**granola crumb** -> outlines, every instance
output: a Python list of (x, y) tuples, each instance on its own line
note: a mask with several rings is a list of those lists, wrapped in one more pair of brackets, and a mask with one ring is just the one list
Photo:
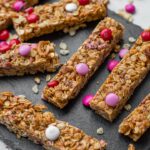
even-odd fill
[(135, 146), (133, 144), (129, 144), (128, 149), (129, 150), (135, 150)]
[(34, 94), (38, 94), (39, 90), (38, 89), (38, 85), (37, 84), (33, 86), (32, 89), (32, 90)]
[(137, 40), (133, 37), (129, 37), (128, 39), (130, 43), (133, 43)]
[(67, 50), (68, 47), (66, 43), (65, 42), (61, 42), (59, 45), (60, 49), (65, 50)]
[(47, 75), (46, 76), (46, 82), (49, 82), (51, 78), (51, 75), (49, 74)]
[(76, 30), (70, 30), (69, 33), (70, 36), (74, 36), (76, 34)]
[(113, 52), (110, 57), (112, 59), (114, 59), (116, 56), (115, 52), (114, 54)]
[(97, 81), (96, 84), (99, 84), (101, 82)]
[(123, 18), (129, 21), (130, 21), (130, 18), (132, 18), (132, 15), (128, 13), (123, 9), (122, 9), (118, 11), (118, 15), (122, 16)]
[(18, 95), (19, 98), (25, 99), (27, 97), (24, 95)]
[(61, 49), (60, 52), (61, 55), (64, 56), (68, 55), (70, 52), (71, 51), (67, 50)]
[(126, 43), (126, 44), (123, 45), (123, 48), (125, 48), (129, 49), (131, 45)]
[(35, 77), (34, 80), (36, 84), (40, 84), (41, 80), (39, 77)]
[(132, 107), (131, 106), (130, 104), (126, 104), (124, 107), (125, 110), (130, 111)]
[(104, 134), (104, 129), (101, 127), (97, 129), (97, 134), (101, 135)]

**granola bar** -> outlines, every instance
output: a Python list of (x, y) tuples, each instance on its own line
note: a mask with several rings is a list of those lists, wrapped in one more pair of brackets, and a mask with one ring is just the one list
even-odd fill
[[(89, 37), (73, 55), (60, 70), (58, 73), (52, 80), (44, 89), (43, 94), (43, 99), (51, 103), (60, 108), (62, 108), (66, 106), (70, 100), (76, 97), (76, 96), (81, 90), (87, 82), (89, 79), (103, 62), (105, 59), (120, 40), (122, 38), (123, 32), (123, 26), (113, 19), (109, 18), (105, 18), (104, 20), (99, 23), (93, 32)], [(106, 29), (107, 28), (111, 29), (113, 37), (110, 41), (105, 41), (100, 35), (100, 33)], [(79, 65), (84, 66), (88, 69), (88, 71), (85, 75), (79, 74), (77, 66), (81, 66)], [(54, 84), (58, 84), (58, 85), (54, 87)], [(53, 84), (51, 87), (48, 85), (50, 85)], [(81, 71), (83, 71), (84, 67)]]
[[(106, 145), (106, 143), (102, 140), (98, 140), (87, 135), (81, 130), (65, 122), (57, 120), (53, 114), (49, 112), (43, 112), (43, 111), (46, 107), (42, 105), (32, 105), (30, 101), (24, 98), (23, 98), (16, 96), (9, 92), (2, 92), (4, 93), (0, 93), (0, 123), (6, 126), (8, 129), (16, 134), (18, 138), (22, 137), (26, 137), (33, 141), (35, 143), (40, 144), (47, 150), (100, 150), (104, 150)], [(53, 131), (48, 129), (53, 128)], [(55, 134), (58, 133), (57, 135)]]
[(79, 1), (77, 0), (61, 0), (61, 1), (50, 4), (46, 4), (39, 6), (35, 7), (33, 12), (32, 14), (20, 13), (13, 17), (13, 23), (17, 33), (22, 41), (26, 41), (34, 37), (38, 37), (45, 34), (51, 33), (55, 31), (61, 30), (74, 26), (79, 26), (86, 22), (95, 21), (93, 20), (103, 19), (106, 15), (106, 2), (95, 0), (97, 1), (93, 0), (89, 1), (89, 4), (85, 5), (80, 5)]
[(126, 135), (124, 136), (128, 136), (135, 141), (137, 141), (150, 127), (150, 94), (145, 97), (145, 98), (134, 111), (125, 118), (122, 122), (119, 127), (119, 131), (120, 133)]
[[(106, 80), (97, 92), (95, 96), (90, 103), (91, 108), (97, 112), (95, 113), (97, 113), (102, 116), (106, 119), (110, 121), (113, 121), (117, 116), (133, 93), (135, 89), (141, 82), (145, 77), (150, 70), (150, 41), (144, 42), (140, 36), (135, 44), (128, 53), (121, 61), (113, 70)], [(107, 103), (111, 102), (111, 97), (113, 97), (112, 101), (114, 101), (115, 106), (112, 105)]]
[[(5, 52), (0, 54), (0, 76), (5, 76), (18, 75), (18, 76), (26, 74), (34, 74), (38, 72), (45, 72), (43, 71), (54, 72), (58, 68), (59, 64), (59, 59), (58, 55), (55, 51), (54, 48), (54, 44), (49, 42), (50, 41), (41, 41), (37, 44), (22, 43), (17, 45), (12, 46), (10, 50), (8, 50)], [(27, 53), (26, 51), (27, 49)]]
[(135, 146), (133, 144), (129, 144), (128, 149), (129, 150), (135, 150)]

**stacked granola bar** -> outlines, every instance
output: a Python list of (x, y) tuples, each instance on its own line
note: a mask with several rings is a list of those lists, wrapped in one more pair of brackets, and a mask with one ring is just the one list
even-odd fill
[(51, 72), (57, 71), (56, 70), (60, 64), (58, 55), (55, 51), (54, 48), (54, 44), (48, 41), (40, 41), (39, 43), (35, 44), (26, 43), (22, 43), (17, 45), (13, 45), (10, 49), (5, 52), (0, 53), (0, 76), (22, 75), (27, 74), (34, 74), (38, 72), (42, 72), (46, 71)]
[[(121, 61), (113, 70), (106, 80), (102, 85), (90, 103), (91, 108), (97, 112), (95, 113), (97, 113), (102, 116), (106, 119), (110, 121), (113, 121), (117, 116), (133, 93), (135, 89), (141, 82), (145, 77), (150, 70), (150, 41), (143, 41), (141, 37), (142, 36), (140, 36), (135, 44), (128, 53)], [(110, 103), (111, 97), (113, 97), (112, 106)]]
[(87, 135), (81, 130), (65, 122), (57, 120), (53, 114), (49, 112), (42, 112), (45, 108), (45, 106), (41, 105), (32, 105), (30, 101), (26, 99), (16, 96), (9, 92), (2, 92), (4, 93), (0, 93), (0, 123), (4, 125), (11, 131), (18, 135), (16, 136), (19, 137), (26, 137), (38, 144), (40, 144), (47, 150), (100, 150), (104, 150), (106, 146), (106, 145), (105, 141), (101, 140), (100, 141)]
[(84, 5), (83, 4), (81, 5), (78, 0), (61, 0), (61, 1), (50, 4), (46, 4), (39, 6), (35, 7), (32, 13), (19, 13), (14, 17), (13, 18), (13, 23), (16, 31), (22, 41), (26, 41), (34, 37), (38, 37), (45, 34), (51, 33), (55, 31), (61, 30), (74, 26), (79, 26), (86, 22), (95, 21), (93, 20), (103, 19), (106, 15), (107, 10), (105, 1), (91, 0), (88, 4)]
[[(44, 88), (43, 95), (43, 99), (51, 103), (60, 108), (64, 107), (69, 103), (71, 99), (75, 98), (76, 96), (81, 90), (87, 82), (89, 79), (103, 62), (123, 36), (123, 26), (119, 23), (113, 19), (109, 18), (105, 18), (102, 22), (99, 23), (93, 32), (89, 37), (73, 55), (60, 70), (48, 85)], [(106, 40), (106, 42), (99, 34), (107, 28), (108, 32), (110, 28), (111, 31), (113, 36), (111, 40), (110, 41)], [(79, 65), (87, 67), (87, 71), (84, 75), (78, 72), (78, 66), (81, 66)], [(53, 86), (50, 84), (55, 82), (56, 83), (57, 81), (57, 85)], [(81, 71), (85, 69), (83, 68)]]
[(126, 117), (120, 125), (119, 127), (119, 131), (120, 133), (126, 135), (124, 136), (129, 136), (131, 138), (135, 141), (137, 141), (150, 127), (150, 94), (145, 97), (145, 98), (135, 110), (127, 117)]

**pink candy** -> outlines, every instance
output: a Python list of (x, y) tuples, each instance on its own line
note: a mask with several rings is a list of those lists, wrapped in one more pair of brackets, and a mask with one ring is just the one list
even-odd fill
[(119, 53), (119, 57), (122, 58), (127, 54), (129, 50), (125, 48), (123, 49), (121, 49)]
[(87, 107), (91, 106), (90, 105), (90, 101), (93, 99), (94, 95), (90, 94), (89, 94), (85, 96), (84, 97), (82, 100), (83, 105)]
[(125, 7), (126, 12), (133, 14), (134, 14), (136, 9), (135, 8), (134, 4), (130, 3), (131, 4), (127, 4)]
[(23, 6), (24, 8), (25, 3), (21, 0), (17, 0), (13, 5), (12, 7), (15, 11), (19, 12), (18, 11), (22, 10)]
[(25, 45), (21, 45), (19, 49), (19, 52), (21, 56), (26, 56), (30, 53), (31, 49), (31, 48), (32, 47), (27, 44), (23, 44)]
[(78, 73), (78, 74), (82, 75), (86, 75), (89, 71), (88, 65), (84, 63), (80, 63), (76, 65), (76, 70)]
[(119, 100), (119, 97), (114, 93), (109, 93), (106, 97), (105, 99), (105, 103), (110, 106), (113, 107), (114, 107), (118, 104)]
[(119, 61), (113, 59), (109, 61), (107, 65), (107, 69), (110, 71), (112, 71), (114, 68), (119, 62)]

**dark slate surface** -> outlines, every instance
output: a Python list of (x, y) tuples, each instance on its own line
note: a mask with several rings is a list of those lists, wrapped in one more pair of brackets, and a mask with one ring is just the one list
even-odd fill
[[(85, 131), (86, 133), (99, 139), (103, 139), (107, 141), (108, 145), (107, 150), (127, 150), (127, 145), (133, 141), (119, 134), (118, 133), (118, 126), (124, 117), (130, 113), (123, 110), (117, 119), (112, 123), (110, 123), (94, 113), (93, 111), (84, 107), (83, 106), (81, 101), (84, 95), (91, 93), (95, 94), (99, 87), (106, 79), (109, 73), (106, 68), (106, 66), (108, 59), (105, 62), (98, 70), (85, 87), (80, 93), (64, 110), (60, 110), (48, 103), (41, 100), (40, 98), (41, 92), (35, 96), (31, 90), (33, 85), (35, 84), (33, 80), (35, 76), (13, 77), (6, 77), (0, 78), (0, 91), (6, 91), (8, 90), (14, 92), (19, 95), (21, 94), (26, 95), (28, 99), (30, 99), (35, 104), (43, 104), (48, 106), (48, 110), (54, 113), (58, 119), (62, 120), (67, 121), (73, 125)], [(87, 28), (79, 30), (75, 36), (71, 37), (66, 34), (59, 32), (41, 37), (33, 40), (30, 42), (35, 42), (41, 40), (50, 40), (54, 42), (57, 46), (57, 51), (59, 52), (58, 45), (62, 40), (67, 43), (69, 48), (70, 48), (71, 52), (67, 57), (61, 56), (61, 61), (64, 63), (81, 44), (88, 36), (94, 28), (98, 22), (93, 22), (89, 24)], [(24, 138), (18, 140), (14, 134), (9, 132), (4, 126), (0, 126), (0, 139), (4, 141), (11, 148), (14, 150), (43, 150), (41, 146), (34, 144), (30, 141)], [(142, 83), (135, 91), (129, 102), (132, 106), (132, 111), (141, 100), (143, 98), (148, 94), (150, 87), (150, 73)], [(109, 11), (109, 16), (116, 19), (122, 23), (126, 27), (125, 31), (125, 35), (122, 43), (124, 42), (128, 42), (128, 37), (132, 36), (137, 38), (142, 30), (141, 28), (128, 22), (112, 12)], [(150, 136), (150, 130), (135, 144), (137, 149), (138, 150), (150, 150), (150, 146), (149, 142)], [(45, 78), (46, 74), (39, 74), (42, 81), (39, 87), (40, 91), (42, 91), (42, 89), (46, 83)], [(96, 135), (96, 129), (103, 126), (104, 130), (104, 135)], [(95, 84), (98, 80), (100, 84)]]

